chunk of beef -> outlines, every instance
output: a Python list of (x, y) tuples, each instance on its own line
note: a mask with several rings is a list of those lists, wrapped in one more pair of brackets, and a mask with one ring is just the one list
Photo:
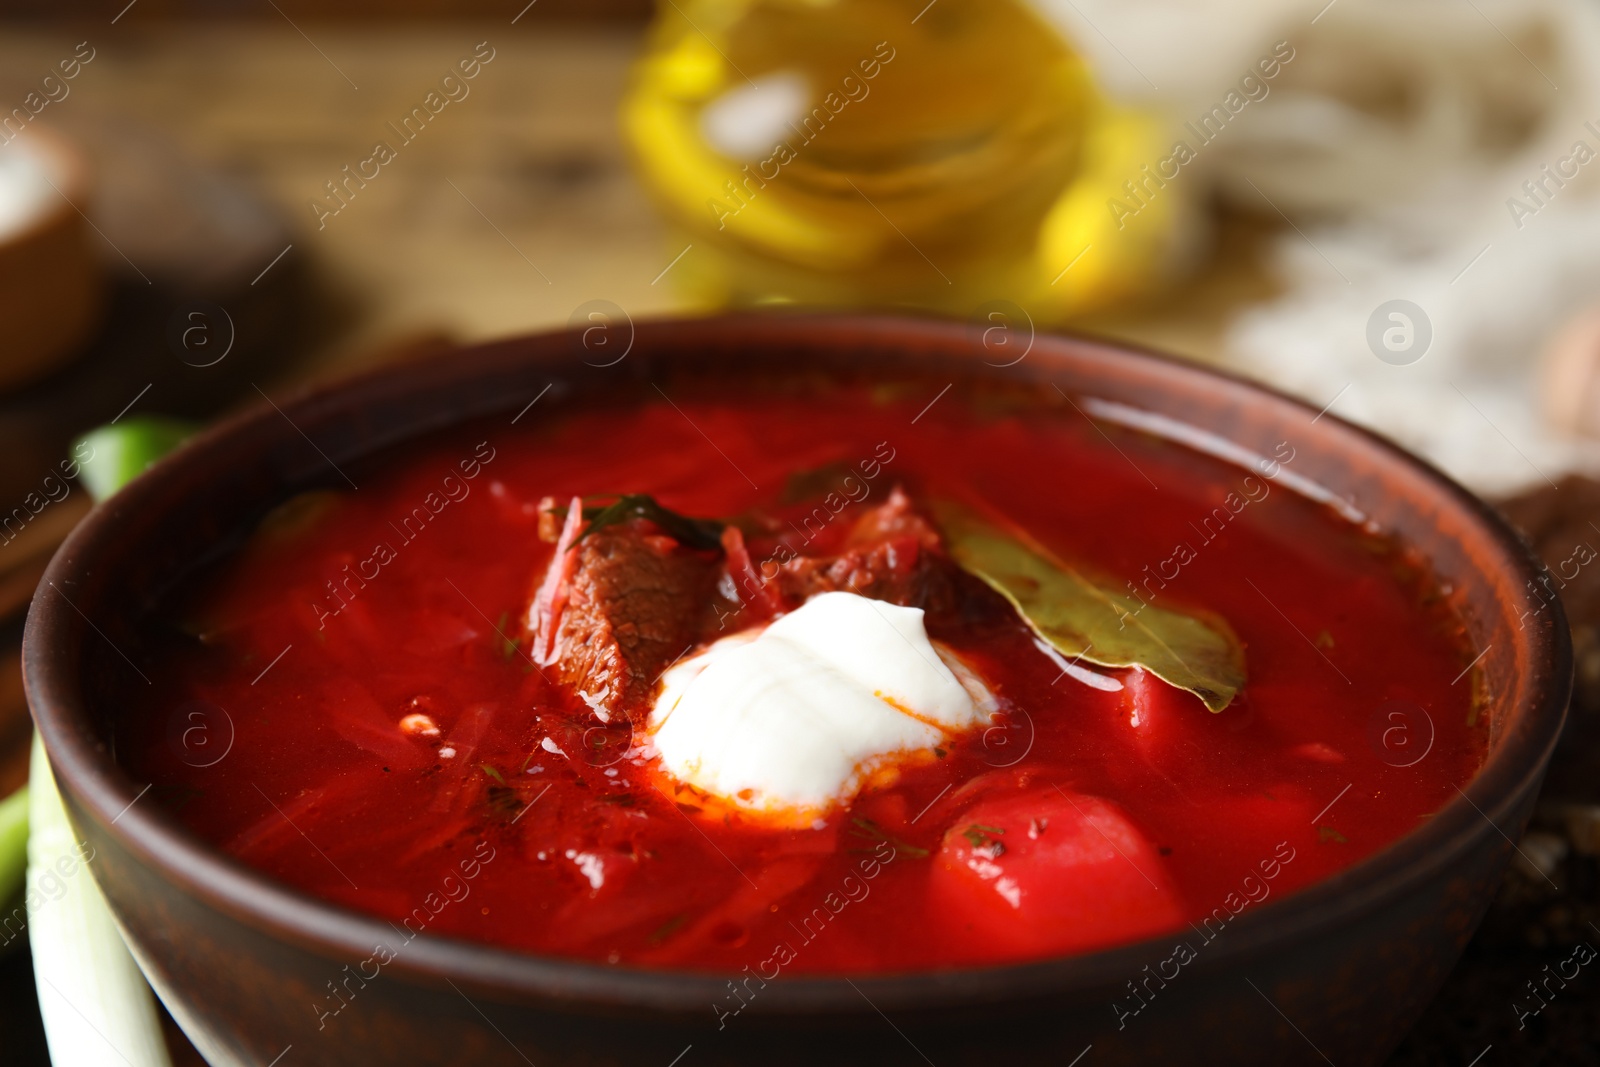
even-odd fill
[(908, 496), (897, 486), (884, 504), (868, 509), (857, 519), (841, 549), (835, 555), (792, 558), (780, 565), (772, 581), (780, 598), (792, 607), (819, 593), (837, 591), (853, 592), (866, 597), (937, 612), (948, 607), (951, 594), (950, 562), (944, 554), (939, 533), (925, 517), (915, 510)]
[(940, 549), (943, 545), (941, 535), (928, 519), (916, 510), (910, 498), (901, 487), (895, 486), (884, 504), (868, 509), (859, 517), (851, 531), (847, 545), (865, 545), (892, 539), (912, 539), (928, 549)]
[(946, 615), (956, 602), (957, 569), (943, 552), (939, 533), (897, 487), (884, 504), (863, 509), (829, 554), (814, 556), (778, 555), (770, 543), (757, 565), (737, 526), (724, 528), (720, 552), (687, 548), (651, 520), (638, 518), (597, 528), (582, 537), (582, 501), (575, 499), (567, 506), (561, 532), (556, 533), (554, 500), (544, 502), (541, 536), (557, 541), (556, 552), (534, 598), (529, 620), (537, 663), (556, 667), (557, 677), (605, 721), (625, 716), (638, 723), (648, 714), (659, 675), (688, 649), (724, 636), (738, 628), (760, 624), (822, 592), (843, 591)]
[(794, 558), (781, 565), (772, 582), (786, 607), (791, 608), (820, 593), (842, 591), (906, 606), (926, 607), (931, 589), (939, 580), (939, 560), (914, 539), (894, 538), (869, 545), (848, 549), (834, 556)]
[(712, 554), (688, 550), (647, 523), (636, 521), (597, 530), (552, 562), (552, 568), (567, 567), (556, 607), (549, 612), (545, 625), (555, 627), (545, 662), (555, 662), (561, 682), (568, 686), (604, 720), (620, 714), (636, 720), (647, 714), (655, 683), (664, 670), (698, 639), (702, 621), (713, 600), (722, 565)]

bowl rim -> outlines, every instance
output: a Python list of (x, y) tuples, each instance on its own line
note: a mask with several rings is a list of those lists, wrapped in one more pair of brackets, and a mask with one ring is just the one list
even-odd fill
[[(276, 420), (285, 436), (299, 429), (293, 415), (360, 394), (363, 407), (421, 390), (432, 376), (469, 378), (497, 367), (538, 366), (577, 335), (570, 329), (520, 335), (301, 388), (288, 397), (250, 406), (203, 431), (90, 512), (61, 546), (36, 590), (26, 623), (22, 663), (28, 703), (73, 819), (88, 817), (122, 849), (207, 907), (276, 940), (327, 958), (333, 970), (394, 942), (395, 927), (373, 915), (314, 897), (243, 864), (151, 806), (138, 806), (139, 785), (118, 767), (97, 737), (83, 685), (70, 669), (69, 642), (95, 625), (58, 587), (78, 585), (116, 535), (121, 515), (150, 503), (161, 486), (182, 470), (203, 466), (207, 454)], [(1485, 821), (1512, 845), (1499, 823), (1542, 776), (1565, 719), (1572, 678), (1570, 637), (1561, 604), (1540, 602), (1547, 609), (1528, 630), (1528, 698), (1508, 710), (1523, 726), (1495, 747), (1464, 791), (1423, 824), (1360, 861), (1293, 893), (1245, 909), (1229, 922), (1229, 935), (1187, 969), (1209, 970), (1269, 953), (1281, 944), (1350, 922), (1445, 868), (1485, 837)], [(548, 956), (421, 932), (386, 967), (417, 984), (443, 988), (450, 982), (511, 1003), (531, 998), (581, 1011), (646, 1010), (669, 1014), (697, 1013), (725, 998), (728, 972), (646, 968)], [(1038, 997), (1042, 991), (1113, 988), (1167, 951), (1175, 932), (1091, 953), (1017, 963), (897, 973), (784, 977), (747, 1005), (755, 1015), (857, 1014)], [(1175, 394), (1198, 384), (1322, 419), (1354, 445), (1421, 480), (1441, 504), (1478, 527), (1528, 588), (1544, 568), (1530, 548), (1491, 507), (1435, 468), (1386, 439), (1243, 376), (1129, 345), (1071, 334), (1040, 334), (1033, 345), (1056, 350), (1063, 363), (1131, 361), (1174, 381)], [(641, 320), (633, 330), (654, 335), (667, 362), (687, 343), (709, 339), (750, 345), (797, 328), (807, 332), (801, 346), (816, 349), (830, 340), (870, 338), (904, 355), (929, 346), (948, 356), (971, 343), (966, 323), (932, 318), (785, 311)], [(385, 439), (357, 453), (363, 457), (395, 446)], [(414, 425), (402, 440), (439, 428)]]

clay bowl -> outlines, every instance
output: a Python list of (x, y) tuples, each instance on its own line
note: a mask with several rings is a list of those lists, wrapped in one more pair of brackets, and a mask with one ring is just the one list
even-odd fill
[[(98, 854), (92, 869), (152, 983), (199, 1048), (216, 1064), (268, 1064), (292, 1045), (292, 1064), (587, 1064), (704, 1065), (1070, 1063), (1092, 1044), (1091, 1063), (1376, 1064), (1386, 1057), (1437, 990), (1482, 916), (1525, 822), (1564, 718), (1572, 675), (1567, 627), (1559, 609), (1532, 598), (1536, 560), (1485, 504), (1386, 442), (1258, 387), (1190, 365), (1083, 339), (1039, 337), (1023, 360), (1003, 368), (961, 324), (865, 317), (747, 316), (629, 325), (511, 340), (384, 372), (239, 415), (157, 465), (81, 524), (53, 561), (28, 618), (25, 657), (28, 696), (75, 824)], [(140, 611), (199, 558), (291, 493), (337, 480), (328, 461), (348, 469), (395, 443), (472, 417), (510, 417), (553, 382), (545, 409), (708, 377), (793, 375), (798, 371), (973, 388), (1058, 386), (1085, 408), (1211, 449), (1233, 445), (1266, 455), (1276, 441), (1293, 441), (1303, 489), (1345, 498), (1425, 554), (1460, 594), (1492, 702), (1492, 752), (1465, 794), (1392, 846), (1311, 889), (1247, 910), (1137, 1017), (1119, 1026), (1113, 1003), (1127, 996), (1126, 983), (1172, 954), (1171, 937), (1083, 956), (1009, 967), (877, 977), (777, 979), (719, 1028), (727, 977), (589, 965), (421, 935), (372, 978), (374, 947), (397, 941), (390, 924), (313, 899), (246, 868), (176, 825), (118, 766), (107, 743), (121, 693), (142, 684), (117, 650), (140, 659)], [(336, 1019), (319, 1016), (333, 982), (355, 993)]]

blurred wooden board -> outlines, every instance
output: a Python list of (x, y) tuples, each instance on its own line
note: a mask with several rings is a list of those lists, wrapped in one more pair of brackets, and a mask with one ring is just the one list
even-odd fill
[[(20, 553), (12, 538), (40, 523), (56, 526), (60, 504), (41, 502), (77, 488), (62, 465), (74, 436), (127, 413), (207, 418), (250, 388), (251, 380), (269, 375), (293, 346), (315, 303), (307, 289), (305, 263), (296, 260), (262, 271), (291, 241), (285, 214), (253, 193), (248, 183), (197, 162), (175, 147), (156, 127), (84, 111), (70, 112), (57, 128), (73, 138), (91, 162), (91, 191), (70, 202), (94, 227), (89, 238), (107, 276), (108, 306), (98, 327), (83, 348), (44, 377), (0, 392), (0, 452), (8, 460), (0, 470), (0, 572), (10, 571)], [(10, 608), (0, 589), (0, 618)]]
[[(379, 30), (302, 24), (315, 46), (286, 24), (239, 27), (149, 27), (137, 22), (138, 10), (95, 34), (97, 55), (59, 106), (59, 120), (122, 114), (165, 131), (193, 155), (254, 182), (299, 228), (288, 258), (314, 263), (328, 295), (349, 306), (356, 329), (319, 367), (329, 373), (352, 366), (361, 351), (394, 335), (442, 328), (468, 340), (564, 323), (580, 303), (610, 298), (636, 317), (672, 310), (670, 279), (651, 285), (681, 248), (668, 248), (660, 225), (630, 174), (615, 118), (628, 64), (640, 44), (640, 29), (546, 30), (506, 19), (486, 24)], [(344, 168), (369, 157), (376, 140), (400, 141), (392, 130), (456, 62), (485, 40), (495, 52), (463, 100), (450, 104), (321, 230), (309, 205)], [(28, 31), (0, 39), (0, 101), (18, 96), (83, 35)]]

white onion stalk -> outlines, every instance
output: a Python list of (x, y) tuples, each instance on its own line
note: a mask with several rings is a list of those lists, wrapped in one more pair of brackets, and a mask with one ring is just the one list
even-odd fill
[(27, 910), (39, 1004), (53, 1063), (66, 1067), (171, 1067), (151, 991), (129, 952), (102, 894), (86, 867), (85, 855), (71, 829), (45, 753), (36, 735), (30, 766), (30, 836), (28, 845)]

